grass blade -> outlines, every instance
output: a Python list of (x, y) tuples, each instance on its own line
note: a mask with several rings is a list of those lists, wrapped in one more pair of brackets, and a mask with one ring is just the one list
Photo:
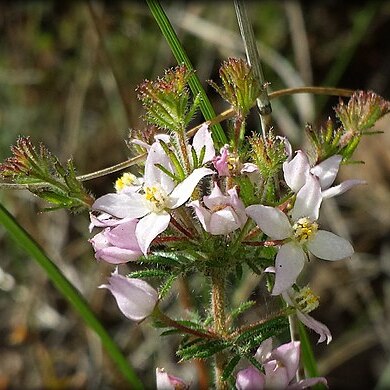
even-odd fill
[[(152, 14), (161, 30), (171, 49), (174, 56), (179, 64), (184, 63), (189, 70), (193, 70), (193, 67), (183, 47), (180, 42), (174, 29), (160, 3), (158, 0), (145, 0)], [(195, 73), (189, 78), (189, 85), (194, 96), (201, 95), (200, 109), (205, 119), (209, 120), (213, 119), (216, 115), (213, 108), (199, 79)], [(214, 140), (218, 142), (221, 145), (227, 143), (227, 138), (220, 124), (216, 124), (211, 127)]]
[(87, 302), (79, 292), (62, 273), (61, 271), (45, 253), (42, 249), (4, 207), (0, 203), (0, 222), (19, 246), (35, 260), (44, 270), (49, 278), (58, 290), (81, 316), (84, 321), (99, 337), (104, 347), (115, 363), (117, 368), (123, 375), (126, 380), (131, 384), (133, 389), (142, 389), (143, 387), (141, 382), (127, 360), (109, 334), (90, 308)]

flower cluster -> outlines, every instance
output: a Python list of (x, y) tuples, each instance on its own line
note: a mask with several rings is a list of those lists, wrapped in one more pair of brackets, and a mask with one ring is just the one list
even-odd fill
[[(115, 184), (116, 192), (104, 195), (96, 200), (92, 207), (90, 228), (104, 228), (91, 239), (96, 258), (114, 264), (141, 261), (148, 266), (146, 270), (132, 273), (129, 277), (120, 276), (117, 270), (112, 274), (109, 284), (101, 286), (110, 290), (124, 315), (132, 320), (140, 321), (151, 315), (168, 327), (168, 332), (179, 331), (199, 338), (191, 338), (180, 347), (177, 353), (183, 360), (208, 357), (222, 350), (231, 351), (234, 363), (228, 365), (221, 377), (233, 379), (233, 369), (240, 359), (245, 356), (253, 365), (236, 373), (235, 384), (237, 389), (289, 388), (302, 389), (319, 382), (326, 383), (325, 378), (313, 378), (293, 383), (299, 364), (300, 342), (290, 342), (272, 350), (272, 338), (286, 329), (288, 315), (295, 314), (296, 318), (319, 335), (319, 342), (329, 342), (333, 339), (328, 328), (308, 314), (319, 305), (319, 300), (308, 286), (299, 287), (299, 278), (310, 254), (323, 260), (334, 261), (351, 257), (354, 251), (350, 242), (334, 233), (321, 229), (319, 219), (321, 206), (324, 199), (339, 195), (364, 181), (353, 179), (334, 185), (340, 166), (346, 159), (345, 146), (321, 151), (319, 142), (313, 159), (303, 150), (294, 151), (286, 137), (275, 136), (271, 130), (264, 137), (256, 134), (244, 137), (245, 121), (244, 115), (254, 100), (237, 110), (230, 141), (222, 145), (215, 143), (209, 125), (203, 124), (190, 141), (180, 125), (173, 127), (161, 126), (150, 144), (150, 137), (130, 141), (144, 149), (147, 155), (141, 177), (126, 172)], [(280, 296), (286, 304), (280, 315), (272, 316), (261, 323), (237, 327), (216, 309), (218, 302), (213, 289), (214, 326), (210, 328), (201, 322), (176, 322), (160, 312), (159, 303), (175, 278), (196, 271), (218, 283), (232, 275), (239, 279), (245, 265), (255, 272), (268, 275), (270, 295)], [(249, 88), (245, 83), (253, 83), (250, 70), (241, 63), (231, 61), (223, 65), (224, 98), (234, 102), (236, 92)], [(155, 113), (159, 95), (168, 89), (168, 79), (177, 80), (170, 71), (169, 76), (155, 84), (148, 82), (142, 86), (142, 99), (152, 95), (156, 100), (145, 105), (150, 119)], [(162, 389), (186, 389), (189, 384), (157, 368), (157, 388)], [(138, 277), (167, 277), (159, 292)], [(242, 352), (252, 350), (257, 340), (262, 341), (254, 358)], [(243, 85), (236, 69), (238, 65), (245, 70)], [(339, 116), (347, 116), (345, 105), (338, 108)], [(264, 340), (267, 329), (272, 329), (271, 338)], [(175, 104), (175, 95), (170, 93), (169, 104)], [(184, 74), (181, 66), (177, 71), (179, 76)], [(188, 91), (184, 88), (185, 95), (188, 102)], [(353, 110), (357, 110), (355, 97)]]
[[(286, 332), (293, 316), (319, 335), (319, 342), (330, 342), (332, 338), (329, 328), (309, 315), (319, 305), (319, 300), (308, 286), (300, 287), (300, 275), (310, 255), (330, 262), (352, 257), (354, 250), (350, 242), (320, 227), (320, 210), (324, 200), (341, 194), (364, 181), (353, 179), (334, 185), (341, 164), (348, 161), (360, 140), (374, 122), (389, 111), (390, 104), (373, 93), (356, 92), (347, 105), (341, 102), (335, 110), (343, 126), (336, 130), (329, 121), (325, 129), (308, 131), (312, 149), (310, 153), (304, 150), (294, 151), (286, 137), (276, 136), (273, 129), (261, 135), (246, 133), (246, 117), (262, 88), (254, 77), (249, 66), (242, 60), (229, 59), (221, 68), (222, 88), (212, 84), (233, 107), (229, 135), (217, 137), (210, 123), (204, 123), (195, 131), (187, 132), (186, 127), (193, 118), (199, 103), (199, 95), (192, 100), (187, 83), (192, 74), (183, 65), (169, 71), (155, 82), (145, 81), (137, 91), (146, 111), (145, 117), (151, 127), (145, 132), (131, 132), (137, 137), (129, 140), (130, 149), (145, 151), (146, 158), (135, 175), (128, 171), (116, 180), (113, 191), (93, 200), (78, 181), (71, 161), (65, 168), (42, 147), (38, 154), (28, 139), (21, 139), (13, 150), (14, 156), (0, 166), (1, 175), (18, 183), (40, 184), (35, 194), (75, 210), (90, 205), (90, 232), (99, 229), (90, 239), (97, 260), (117, 265), (107, 283), (99, 287), (110, 290), (120, 310), (128, 319), (139, 322), (151, 316), (156, 326), (167, 329), (164, 334), (178, 333), (185, 336), (177, 351), (181, 360), (206, 359), (216, 355), (216, 381), (234, 382), (237, 389), (304, 388), (319, 382), (326, 383), (323, 377), (294, 382), (299, 363), (300, 342), (291, 341), (272, 350), (272, 339)], [(285, 303), (279, 311), (250, 324), (239, 324), (239, 316), (254, 305), (252, 301), (243, 302), (236, 308), (228, 304), (228, 284), (240, 283), (247, 270), (266, 276), (269, 293)], [(210, 312), (195, 309), (191, 319), (174, 320), (161, 311), (160, 303), (178, 277), (182, 280), (193, 274), (201, 275), (209, 283), (211, 300)], [(157, 368), (157, 388), (162, 389), (186, 389), (189, 385)], [(119, 274), (119, 267), (128, 262), (142, 264), (141, 269), (126, 276)], [(253, 365), (234, 374), (235, 368), (243, 357)], [(145, 278), (159, 279), (160, 287), (153, 287)], [(252, 352), (260, 345), (254, 358)]]

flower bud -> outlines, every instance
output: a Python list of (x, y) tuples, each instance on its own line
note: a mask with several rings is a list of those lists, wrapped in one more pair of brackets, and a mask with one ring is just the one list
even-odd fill
[(128, 278), (118, 274), (118, 269), (116, 268), (109, 279), (109, 284), (104, 284), (98, 287), (101, 288), (107, 288), (113, 295), (117, 302), (119, 308), (126, 317), (134, 321), (140, 322), (152, 313), (158, 300), (158, 296), (157, 291), (146, 282), (140, 279)]
[(170, 375), (163, 370), (165, 369), (156, 368), (156, 380), (157, 390), (185, 390), (189, 388), (188, 384), (187, 384), (181, 379), (177, 377)]

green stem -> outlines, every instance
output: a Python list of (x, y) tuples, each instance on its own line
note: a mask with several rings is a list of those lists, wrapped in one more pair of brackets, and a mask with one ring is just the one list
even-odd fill
[[(305, 326), (299, 321), (298, 322), (299, 335), (301, 344), (301, 355), (306, 377), (308, 378), (317, 377), (319, 376), (319, 371), (318, 373), (317, 365), (311, 345), (310, 340), (309, 340)], [(317, 384), (312, 387), (313, 390), (323, 390), (327, 388), (322, 384)]]
[[(211, 271), (212, 294), (212, 308), (214, 320), (214, 329), (217, 334), (226, 335), (226, 324), (225, 301), (225, 278), (223, 273), (220, 269), (216, 269)], [(226, 381), (222, 380), (222, 376), (226, 360), (224, 353), (220, 352), (215, 355), (215, 372), (216, 390), (224, 390), (228, 389), (228, 385)]]
[[(189, 70), (193, 70), (193, 67), (178, 37), (162, 7), (158, 0), (145, 0), (152, 14), (160, 28), (178, 63), (184, 63)], [(202, 85), (199, 79), (194, 72), (189, 79), (189, 85), (194, 96), (200, 94), (201, 98), (200, 105), (200, 109), (205, 119), (210, 120), (216, 116), (214, 110)], [(211, 129), (214, 138), (221, 146), (227, 142), (226, 136), (220, 124), (215, 124)]]
[(250, 19), (247, 13), (245, 4), (243, 0), (234, 0), (234, 4), (238, 23), (245, 48), (247, 60), (253, 71), (254, 76), (258, 79), (261, 87), (261, 91), (259, 96), (257, 99), (257, 105), (259, 110), (263, 135), (264, 139), (271, 125), (271, 115), (272, 110), (267, 91), (267, 83), (265, 79), (255, 38), (254, 33)]
[(80, 293), (62, 273), (60, 270), (26, 231), (22, 228), (8, 211), (0, 204), (0, 222), (19, 246), (34, 259), (44, 270), (49, 278), (58, 290), (80, 315), (85, 323), (98, 335), (104, 347), (115, 363), (117, 368), (132, 387), (132, 389), (142, 389), (143, 387), (141, 382), (125, 357), (99, 320), (97, 318), (86, 301)]

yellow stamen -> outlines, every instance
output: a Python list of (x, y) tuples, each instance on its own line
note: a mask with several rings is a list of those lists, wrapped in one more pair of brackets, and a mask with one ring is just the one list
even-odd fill
[(305, 217), (304, 218), (300, 218), (293, 226), (294, 234), (295, 239), (301, 244), (305, 243), (307, 241), (312, 238), (316, 233), (318, 229), (318, 225), (316, 222), (312, 222), (309, 218)]
[(319, 305), (319, 297), (315, 295), (311, 289), (307, 286), (306, 286), (299, 291), (295, 297), (296, 302), (300, 310), (305, 313), (308, 313), (316, 309)]
[(115, 184), (115, 188), (117, 192), (119, 192), (125, 188), (126, 186), (130, 186), (133, 185), (135, 180), (136, 180), (136, 176), (130, 173), (124, 173), (121, 177), (116, 180)]
[(144, 187), (145, 197), (145, 198), (148, 203), (148, 204), (152, 211), (157, 212), (163, 211), (166, 206), (167, 195), (163, 189), (157, 186), (151, 186), (149, 187)]

